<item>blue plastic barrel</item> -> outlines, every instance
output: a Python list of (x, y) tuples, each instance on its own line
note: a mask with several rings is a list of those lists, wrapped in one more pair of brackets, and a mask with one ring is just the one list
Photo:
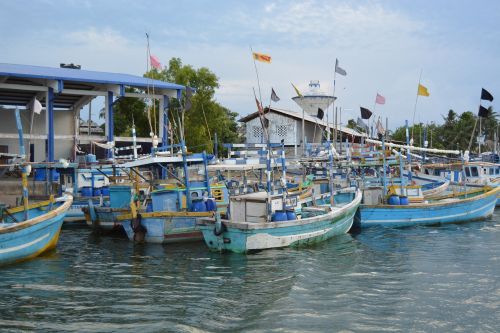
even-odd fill
[(93, 191), (93, 195), (96, 196), (100, 196), (102, 192), (101, 193), (101, 188), (94, 188)]
[(87, 156), (86, 154), (86, 162), (89, 163), (95, 163), (97, 162), (96, 155), (92, 154), (88, 154)]
[(105, 196), (109, 196), (110, 194), (109, 187), (102, 187), (101, 190), (102, 195)]
[(400, 205), (400, 197), (397, 195), (391, 195), (388, 199), (388, 204), (391, 205)]
[(148, 202), (146, 208), (146, 212), (152, 212), (153, 210), (153, 206), (152, 202)]
[(288, 221), (287, 212), (282, 210), (278, 210), (274, 212), (271, 217), (271, 221), (275, 222)]
[(45, 181), (46, 179), (46, 170), (44, 169), (35, 169), (34, 176), (34, 180), (37, 181)]
[(407, 205), (409, 204), (409, 200), (407, 196), (401, 196), (399, 197), (400, 201), (400, 205)]
[(192, 205), (191, 210), (194, 212), (206, 212), (207, 210), (207, 208), (204, 201), (202, 199), (200, 200), (194, 200), (192, 203)]
[(287, 210), (286, 213), (287, 216), (287, 220), (296, 220), (297, 218), (296, 213), (292, 210)]
[(209, 211), (215, 211), (217, 209), (216, 204), (214, 199), (210, 198), (205, 202), (206, 208), (206, 210)]
[(82, 187), (80, 190), (82, 196), (87, 197), (91, 197), (92, 195), (92, 191), (91, 187)]
[[(54, 169), (53, 172), (53, 173), (52, 177), (53, 181), (58, 181), (60, 176), (59, 172), (56, 172), (58, 171)], [(48, 172), (50, 172), (49, 170)]]
[(114, 185), (109, 188), (110, 194), (110, 207), (117, 208), (126, 208), (130, 206), (131, 198), (131, 186), (129, 185)]

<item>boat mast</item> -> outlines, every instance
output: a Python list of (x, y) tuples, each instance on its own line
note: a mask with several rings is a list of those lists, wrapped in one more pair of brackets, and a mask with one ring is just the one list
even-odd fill
[(334, 207), (334, 192), (333, 173), (333, 146), (331, 142), (329, 140), (329, 177), (330, 197), (330, 206)]
[[(28, 198), (28, 181), (27, 177), (28, 175), (27, 168), (25, 164), (25, 159), (26, 157), (23, 136), (23, 132), (21, 119), (19, 110), (16, 106), (15, 114), (16, 120), (16, 125), (18, 130), (19, 144), (19, 154), (21, 158), (22, 162), (22, 168), (21, 166), (22, 174), (22, 194), (24, 209), (24, 220), (29, 220), (29, 212), (28, 205), (29, 207)], [(49, 174), (52, 176), (52, 173)]]

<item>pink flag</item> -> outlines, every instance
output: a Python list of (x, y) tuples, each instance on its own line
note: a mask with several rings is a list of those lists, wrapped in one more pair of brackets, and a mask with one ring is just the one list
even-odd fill
[(377, 93), (376, 98), (376, 99), (375, 103), (380, 104), (385, 104), (385, 97), (384, 97), (381, 95)]
[(161, 64), (158, 58), (154, 55), (150, 55), (150, 59), (151, 65), (152, 67), (157, 69), (160, 70), (162, 69)]

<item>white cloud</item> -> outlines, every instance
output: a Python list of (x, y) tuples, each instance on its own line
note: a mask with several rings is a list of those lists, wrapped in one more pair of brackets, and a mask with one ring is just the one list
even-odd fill
[(271, 4), (267, 4), (264, 8), (264, 10), (267, 14), (268, 13), (274, 12), (273, 11), (276, 7), (276, 3), (269, 3)]
[(116, 31), (110, 28), (105, 28), (101, 29), (94, 27), (89, 27), (88, 29), (70, 32), (66, 34), (66, 38), (68, 42), (79, 44), (83, 44), (88, 46), (99, 47), (127, 47), (128, 41), (123, 35)]

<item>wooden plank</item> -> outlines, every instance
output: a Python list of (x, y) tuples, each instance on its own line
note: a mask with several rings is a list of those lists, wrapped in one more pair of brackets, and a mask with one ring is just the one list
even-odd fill
[[(173, 217), (210, 217), (214, 215), (214, 212), (177, 212), (163, 211), (161, 212), (148, 212), (140, 213), (140, 215), (144, 218), (152, 218)], [(132, 219), (132, 213), (127, 213), (129, 214), (125, 214), (117, 216), (117, 220), (119, 221), (128, 220)]]

